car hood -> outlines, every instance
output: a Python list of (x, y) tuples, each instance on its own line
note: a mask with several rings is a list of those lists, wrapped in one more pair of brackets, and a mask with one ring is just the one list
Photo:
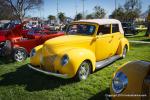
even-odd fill
[(3, 35), (7, 34), (8, 30), (0, 30), (0, 36)]
[(92, 45), (91, 42), (93, 38), (92, 36), (88, 36), (72, 35), (67, 35), (63, 36), (60, 36), (49, 40), (44, 43), (43, 47), (44, 51), (47, 50), (50, 52), (56, 53), (60, 53), (59, 52), (73, 48), (86, 48), (90, 49)]
[(2, 42), (6, 40), (6, 37), (2, 35), (0, 35), (0, 42)]
[(92, 39), (94, 37), (90, 36), (86, 36), (74, 35), (64, 35), (66, 36), (62, 36), (51, 39), (45, 42), (45, 45), (54, 46), (58, 46), (63, 45), (70, 44), (70, 45), (83, 43), (88, 41)]

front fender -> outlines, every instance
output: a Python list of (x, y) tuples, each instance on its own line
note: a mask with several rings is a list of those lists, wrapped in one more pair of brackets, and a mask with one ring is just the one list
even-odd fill
[(117, 51), (117, 54), (121, 56), (122, 56), (124, 47), (127, 46), (129, 52), (129, 42), (126, 38), (122, 38), (120, 41)]
[[(92, 67), (92, 71), (96, 70), (95, 69), (95, 64), (96, 60), (95, 56), (93, 52), (89, 50), (81, 48), (72, 48), (74, 49), (65, 50), (65, 52), (62, 52), (60, 55), (59, 59), (57, 59), (56, 63), (55, 61), (56, 69), (57, 71), (58, 69), (60, 73), (64, 74), (68, 74), (71, 76), (69, 77), (74, 77), (76, 74), (80, 65), (83, 61), (88, 60), (91, 62)], [(64, 55), (67, 54), (69, 58), (69, 60), (68, 64), (67, 64), (64, 66), (63, 66), (60, 64), (62, 56)]]
[(35, 66), (39, 66), (41, 63), (41, 57), (43, 45), (40, 45), (34, 48), (36, 52), (36, 54), (32, 57), (30, 57), (30, 63)]

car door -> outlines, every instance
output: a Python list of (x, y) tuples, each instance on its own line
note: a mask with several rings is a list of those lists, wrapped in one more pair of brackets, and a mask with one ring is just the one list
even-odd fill
[(119, 30), (119, 25), (117, 24), (112, 24), (112, 28), (111, 37), (110, 45), (111, 44), (110, 46), (111, 50), (110, 56), (111, 56), (115, 55), (119, 45), (120, 41), (122, 35)]
[(110, 44), (111, 46), (110, 42), (112, 41), (111, 26), (112, 25), (108, 24), (106, 25), (100, 25), (97, 33), (96, 40), (96, 45), (95, 49), (96, 61), (98, 61), (108, 58), (111, 52)]

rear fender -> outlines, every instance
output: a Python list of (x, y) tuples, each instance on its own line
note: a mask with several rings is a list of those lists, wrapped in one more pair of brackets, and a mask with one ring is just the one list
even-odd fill
[(120, 41), (117, 51), (116, 55), (117, 54), (121, 56), (122, 56), (124, 47), (127, 46), (129, 52), (129, 43), (127, 39), (126, 38), (122, 38)]

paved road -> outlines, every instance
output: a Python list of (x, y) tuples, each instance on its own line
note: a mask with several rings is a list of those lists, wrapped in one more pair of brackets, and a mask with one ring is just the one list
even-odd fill
[(128, 42), (135, 43), (146, 43), (150, 44), (150, 42), (142, 41), (130, 41)]

